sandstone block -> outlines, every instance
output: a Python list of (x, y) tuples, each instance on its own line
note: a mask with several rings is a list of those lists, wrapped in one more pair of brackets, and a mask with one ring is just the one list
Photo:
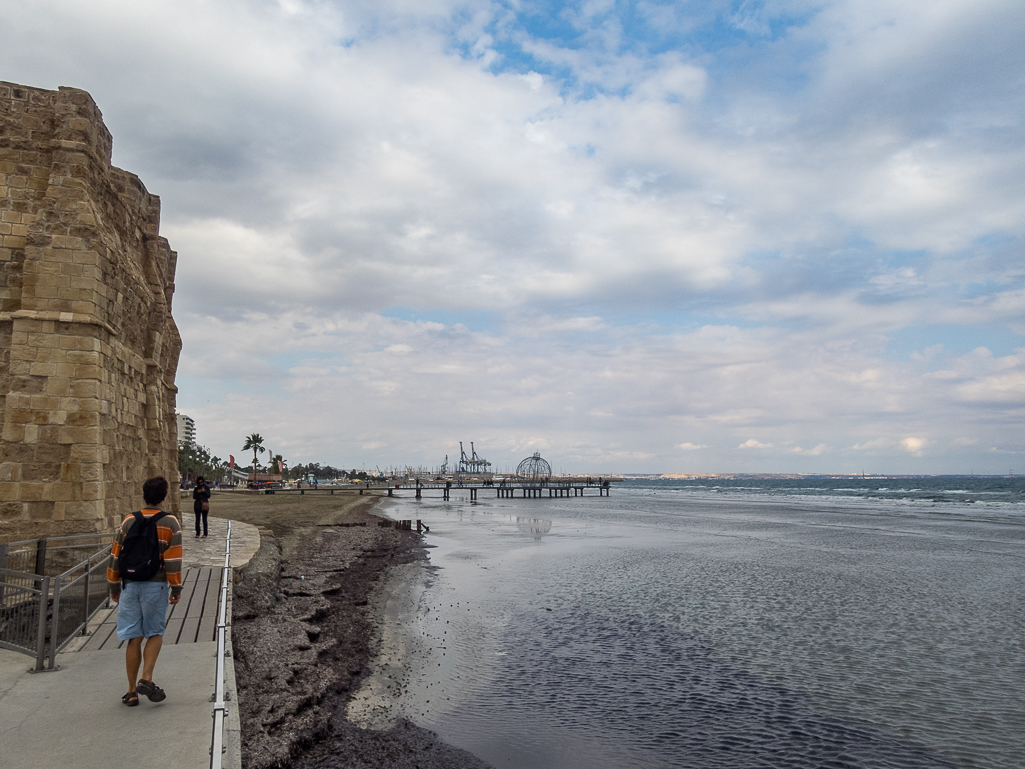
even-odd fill
[(34, 421), (33, 412), (31, 409), (9, 409), (5, 415), (7, 422), (11, 424), (19, 424), (23, 425)]
[(21, 483), (17, 482), (8, 482), (0, 481), (0, 502), (7, 502), (20, 501), (21, 497)]
[(57, 410), (60, 405), (60, 399), (56, 397), (45, 395), (33, 395), (29, 396), (20, 396), (29, 401), (30, 408), (38, 410)]
[(91, 444), (100, 443), (102, 438), (100, 429), (97, 427), (76, 427), (64, 426), (59, 429), (57, 442), (63, 444)]
[(104, 483), (100, 481), (98, 482), (83, 482), (79, 484), (81, 489), (81, 500), (100, 500), (104, 499)]
[(35, 461), (50, 463), (58, 466), (68, 461), (69, 447), (51, 444), (36, 446), (35, 455)]
[(60, 463), (36, 462), (27, 462), (22, 464), (22, 476), (21, 480), (24, 482), (34, 482), (38, 483), (53, 482), (59, 479), (60, 471)]
[(66, 358), (69, 363), (92, 365), (100, 365), (102, 362), (99, 353), (94, 351), (73, 350), (75, 351), (67, 351)]
[(96, 380), (81, 380), (77, 379), (70, 382), (69, 392), (71, 396), (81, 398), (98, 398), (100, 394), (101, 384)]
[(4, 462), (0, 464), (0, 482), (17, 482), (21, 480), (21, 475), (22, 465), (18, 463)]
[(65, 504), (65, 516), (67, 520), (88, 521), (105, 520), (106, 524), (105, 529), (112, 529), (115, 523), (115, 519), (120, 520), (116, 515), (112, 517), (103, 517), (103, 505), (101, 501), (97, 500), (89, 500), (87, 501), (76, 501)]
[(89, 463), (81, 465), (81, 477), (84, 482), (102, 482), (104, 479), (103, 465), (99, 463)]
[(58, 412), (66, 415), (66, 423), (71, 426), (79, 426), (83, 427), (92, 426), (100, 426), (100, 412), (80, 411), (74, 412)]
[(71, 449), (69, 461), (78, 463), (83, 465), (99, 463), (101, 466), (105, 464), (109, 461), (109, 453), (107, 447), (102, 445), (73, 445)]
[(36, 483), (26, 483), (21, 485), (20, 500), (23, 502), (38, 502), (42, 501), (43, 495), (43, 485)]
[(49, 377), (57, 375), (57, 364), (51, 363), (32, 363), (29, 367), (29, 372), (31, 376)]
[(57, 364), (57, 375), (49, 378), (46, 382), (46, 394), (50, 396), (61, 397), (67, 395), (70, 391), (73, 381), (70, 376), (74, 367), (69, 364)]
[(102, 379), (104, 374), (103, 369), (98, 365), (75, 365), (75, 378), (80, 379)]
[(2, 440), (7, 443), (12, 444), (21, 444), (25, 437), (25, 428), (24, 424), (15, 423), (5, 419), (2, 434)]

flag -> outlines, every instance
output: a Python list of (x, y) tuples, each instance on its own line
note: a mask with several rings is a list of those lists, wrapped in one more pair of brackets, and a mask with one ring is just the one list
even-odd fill
[(230, 467), (233, 471), (235, 467), (235, 459), (233, 455), (229, 455), (230, 459)]

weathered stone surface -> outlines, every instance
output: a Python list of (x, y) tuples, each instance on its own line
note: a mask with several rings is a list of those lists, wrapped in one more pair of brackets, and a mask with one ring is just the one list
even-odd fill
[[(182, 342), (171, 314), (176, 255), (159, 233), (159, 202), (136, 176), (110, 165), (112, 140), (89, 93), (70, 88), (48, 91), (0, 81), (0, 541), (110, 530), (125, 512), (141, 507), (141, 482), (154, 475), (165, 475), (173, 485), (178, 473), (174, 381)], [(179, 512), (178, 494), (171, 494), (164, 508)]]

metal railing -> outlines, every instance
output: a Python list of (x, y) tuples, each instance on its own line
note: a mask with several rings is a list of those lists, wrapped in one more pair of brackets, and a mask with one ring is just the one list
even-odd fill
[(224, 560), (222, 572), (217, 625), (217, 644), (211, 756), (211, 769), (222, 769), (222, 756), (225, 750), (224, 726), (227, 715), (225, 684), (225, 660), (227, 625), (226, 607), (230, 579), (230, 553), (231, 521), (228, 520)]
[(109, 545), (53, 579), (52, 631), (49, 652), (48, 669), (55, 670), (55, 655), (60, 651), (77, 635), (86, 634), (89, 620), (102, 608), (108, 605), (108, 587), (106, 579), (106, 567), (110, 550)]
[[(0, 544), (0, 647), (28, 654), (36, 658), (35, 671), (56, 670), (55, 656), (77, 635), (86, 633), (89, 619), (107, 603), (107, 587), (104, 573), (113, 535), (92, 534), (22, 541)], [(48, 574), (70, 564), (74, 564), (56, 574)], [(81, 561), (82, 550), (92, 551)]]
[(100, 548), (113, 542), (113, 533), (101, 534), (97, 533), (25, 540), (5, 543), (0, 543), (0, 567), (26, 573), (54, 576), (71, 566), (80, 562)]
[(0, 567), (0, 647), (36, 656), (36, 670), (43, 670), (49, 611), (50, 578)]

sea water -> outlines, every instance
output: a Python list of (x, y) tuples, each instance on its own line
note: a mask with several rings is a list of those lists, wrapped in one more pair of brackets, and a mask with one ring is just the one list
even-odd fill
[(634, 480), (614, 485), (608, 497), (507, 499), (483, 489), (476, 504), (456, 488), (451, 499), (398, 500), (385, 511), (391, 518), (422, 518), (428, 525), (429, 563), (405, 567), (383, 591), (390, 613), (381, 649), (388, 650), (350, 714), (373, 726), (405, 717), (502, 769), (828, 767), (977, 767), (1015, 769), (1025, 766), (1025, 598), (1025, 483), (1017, 479), (836, 479), (701, 481)]

